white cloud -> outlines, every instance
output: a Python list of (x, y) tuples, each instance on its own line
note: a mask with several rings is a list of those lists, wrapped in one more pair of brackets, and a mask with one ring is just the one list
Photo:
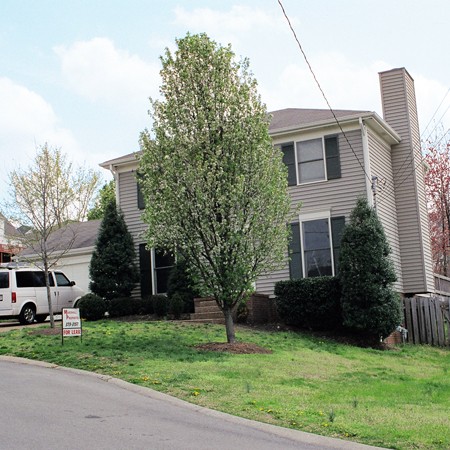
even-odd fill
[(48, 142), (50, 146), (61, 147), (64, 151), (72, 153), (78, 151), (78, 146), (71, 131), (61, 126), (52, 106), (38, 94), (4, 77), (0, 77), (0, 155), (2, 159), (0, 170), (0, 178), (3, 184), (0, 188), (1, 196), (8, 190), (6, 182), (11, 171), (20, 167), (26, 168), (35, 154), (36, 147)]
[[(333, 109), (351, 109), (374, 110), (380, 113), (381, 107), (378, 78), (378, 72), (391, 68), (387, 63), (380, 61), (374, 62), (367, 66), (360, 66), (347, 60), (344, 55), (337, 53), (324, 53), (310, 60), (313, 71), (325, 95)], [(280, 72), (275, 89), (267, 89), (262, 87), (262, 95), (267, 104), (269, 109), (279, 109), (288, 107), (311, 108), (328, 108), (327, 104), (309, 69), (306, 64), (289, 64)]]
[(61, 60), (62, 72), (71, 87), (79, 94), (93, 101), (102, 100), (112, 103), (119, 103), (127, 109), (137, 102), (146, 102), (149, 96), (154, 96), (158, 93), (159, 79), (159, 65), (147, 63), (137, 56), (116, 48), (111, 40), (104, 38), (95, 38), (91, 40), (75, 42), (70, 47), (62, 46), (55, 47), (54, 50)]
[(266, 36), (270, 35), (271, 30), (276, 29), (284, 31), (285, 27), (280, 16), (274, 16), (263, 9), (239, 5), (235, 5), (226, 11), (221, 11), (208, 8), (197, 8), (189, 11), (182, 7), (175, 8), (174, 13), (175, 15), (174, 24), (183, 27), (192, 32), (205, 32), (209, 35), (223, 44), (231, 43), (235, 48), (249, 38), (249, 34), (261, 32)]

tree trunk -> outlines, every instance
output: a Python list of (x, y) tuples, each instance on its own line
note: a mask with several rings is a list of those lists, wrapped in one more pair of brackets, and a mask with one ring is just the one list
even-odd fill
[(225, 318), (225, 325), (226, 329), (227, 341), (229, 343), (234, 343), (235, 341), (235, 336), (234, 323), (232, 315), (232, 311), (230, 307), (226, 307), (223, 311)]
[(48, 267), (46, 263), (44, 263), (45, 265), (44, 271), (46, 284), (47, 298), (48, 302), (48, 306), (50, 321), (50, 327), (53, 328), (55, 327), (54, 314), (53, 315), (52, 300), (50, 286), (49, 278), (49, 274)]

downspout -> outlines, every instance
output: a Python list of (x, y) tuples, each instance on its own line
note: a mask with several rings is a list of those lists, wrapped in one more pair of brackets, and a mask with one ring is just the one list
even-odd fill
[(113, 176), (115, 183), (115, 190), (116, 204), (118, 208), (120, 205), (119, 185), (118, 174), (113, 168), (115, 166), (111, 165), (110, 164), (109, 169), (110, 171)]
[(373, 197), (372, 192), (372, 186), (370, 174), (371, 174), (369, 149), (367, 128), (362, 118), (360, 116), (359, 121), (361, 130), (362, 140), (363, 153), (364, 165), (365, 177), (366, 191), (366, 195), (368, 202), (369, 206), (373, 207), (374, 205)]

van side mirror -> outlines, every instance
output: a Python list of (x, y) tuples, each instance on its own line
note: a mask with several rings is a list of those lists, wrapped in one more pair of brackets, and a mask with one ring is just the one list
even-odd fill
[(71, 286), (75, 286), (76, 282), (75, 284), (75, 281), (70, 281), (69, 285)]

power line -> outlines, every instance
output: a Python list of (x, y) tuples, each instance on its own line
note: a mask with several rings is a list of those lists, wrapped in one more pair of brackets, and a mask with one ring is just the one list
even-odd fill
[(310, 63), (293, 27), (282, 3), (281, 0), (278, 0), (278, 4), (279, 4), (282, 10), (284, 16), (293, 34), (295, 40), (312, 75), (329, 109), (333, 116), (335, 121), (339, 127), (339, 128), (360, 166), (368, 180), (371, 181), (371, 180), (365, 169), (363, 165), (352, 146), (339, 121), (326, 96), (314, 72)]
[[(427, 125), (423, 131), (421, 137), (422, 138), (435, 116), (443, 103), (447, 96), (450, 91), (450, 88), (448, 88), (448, 89), (439, 105), (436, 109), (433, 115), (429, 121)], [(449, 108), (448, 107), (444, 114), (448, 111)], [(442, 119), (443, 115), (442, 117), (441, 115), (441, 121)]]

